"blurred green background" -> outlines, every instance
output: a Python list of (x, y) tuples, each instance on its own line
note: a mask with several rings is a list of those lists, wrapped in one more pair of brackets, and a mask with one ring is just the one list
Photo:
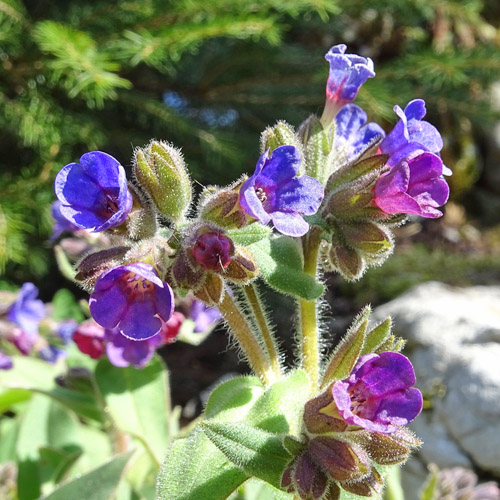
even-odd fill
[(422, 280), (433, 278), (458, 284), (499, 280), (500, 204), (500, 166), (491, 161), (492, 131), (500, 116), (492, 103), (491, 86), (500, 79), (500, 5), (497, 0), (349, 0), (218, 0), (138, 1), (0, 0), (0, 280), (4, 287), (32, 280), (41, 287), (42, 298), (48, 299), (64, 281), (58, 275), (49, 238), (51, 231), (50, 205), (53, 200), (53, 178), (60, 168), (91, 149), (107, 151), (129, 168), (133, 149), (155, 138), (169, 141), (182, 148), (194, 178), (203, 184), (224, 184), (253, 169), (258, 156), (259, 132), (281, 118), (296, 126), (311, 113), (321, 113), (328, 67), (322, 56), (333, 44), (346, 43), (349, 51), (374, 58), (377, 77), (365, 83), (356, 102), (367, 110), (369, 117), (389, 129), (396, 121), (391, 107), (419, 96), (427, 100), (428, 120), (438, 127), (445, 138), (444, 160), (455, 172), (450, 180), (453, 200), (443, 220), (403, 227), (397, 255), (382, 268), (370, 271), (361, 284), (345, 287), (343, 293), (373, 301), (381, 278), (387, 279), (383, 300)]

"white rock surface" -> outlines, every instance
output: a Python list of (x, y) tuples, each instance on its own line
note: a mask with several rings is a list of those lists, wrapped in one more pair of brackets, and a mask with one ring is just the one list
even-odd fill
[(390, 315), (394, 321), (394, 330), (396, 334), (409, 340), (404, 353), (410, 357), (415, 367), (419, 387), (431, 402), (431, 408), (425, 411), (412, 425), (413, 429), (424, 440), (424, 445), (412, 460), (421, 461), (404, 468), (402, 472), (408, 471), (405, 481), (413, 491), (416, 484), (421, 484), (424, 466), (433, 461), (441, 468), (460, 466), (475, 468), (500, 477), (500, 287), (486, 287), (456, 288), (434, 282), (430, 282), (418, 286), (392, 301), (376, 309), (373, 318), (380, 322)]

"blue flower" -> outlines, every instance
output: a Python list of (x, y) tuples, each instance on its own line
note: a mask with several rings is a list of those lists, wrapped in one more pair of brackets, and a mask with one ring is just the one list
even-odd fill
[[(426, 114), (425, 100), (421, 99), (414, 99), (407, 104), (404, 111), (397, 104), (394, 108), (395, 113), (399, 116), (400, 119), (392, 130), (381, 143), (380, 148), (382, 153), (391, 155), (388, 163), (390, 166), (398, 164), (402, 160), (410, 154), (417, 150), (423, 150), (438, 155), (443, 147), (443, 141), (441, 135), (437, 129), (427, 121), (421, 120)], [(447, 167), (443, 165), (443, 174), (447, 175), (451, 175), (451, 170)]]
[(127, 187), (127, 181), (124, 169), (114, 157), (99, 151), (85, 153), (80, 160), (80, 164), (72, 163), (65, 166), (57, 175), (55, 181), (55, 194), (61, 202), (60, 212), (66, 219), (76, 226), (96, 232), (103, 231), (123, 224), (132, 208), (132, 196)]
[(193, 331), (196, 333), (204, 333), (213, 328), (222, 317), (219, 311), (216, 307), (209, 307), (199, 300), (194, 299), (190, 309), (189, 318), (194, 321), (195, 325)]
[(324, 189), (319, 181), (307, 175), (297, 177), (301, 160), (299, 149), (289, 145), (276, 148), (269, 157), (269, 151), (267, 151), (259, 158), (254, 175), (244, 182), (240, 191), (240, 204), (245, 212), (265, 225), (272, 221), (276, 229), (283, 234), (296, 237), (304, 235), (310, 228), (301, 215), (312, 215), (316, 213), (324, 196)]
[(324, 112), (321, 120), (325, 126), (328, 126), (341, 108), (346, 104), (354, 100), (360, 88), (368, 79), (375, 76), (373, 61), (369, 58), (362, 57), (355, 54), (345, 54), (346, 45), (342, 44), (332, 47), (324, 57), (330, 63), (329, 75), (326, 87), (326, 103)]
[(66, 357), (67, 353), (65, 350), (59, 347), (51, 345), (44, 346), (39, 352), (39, 357), (43, 360), (49, 363), (54, 364), (61, 358)]
[(367, 114), (363, 109), (354, 104), (346, 104), (335, 117), (335, 127), (334, 146), (336, 153), (343, 153), (348, 160), (361, 156), (366, 150), (385, 137), (385, 133), (379, 125), (373, 122), (367, 123)]
[(64, 231), (73, 232), (81, 229), (75, 225), (68, 220), (62, 215), (61, 210), (62, 203), (59, 201), (54, 201), (51, 206), (51, 212), (54, 222), (52, 229), (53, 232), (50, 238), (50, 242), (56, 240)]
[(45, 315), (45, 307), (42, 301), (36, 298), (38, 295), (38, 288), (32, 283), (28, 282), (23, 284), (23, 285), (15, 302), (10, 306), (7, 317), (11, 321), (17, 324), (24, 332), (30, 336), (34, 336), (38, 334), (38, 325)]
[(173, 292), (169, 285), (161, 280), (153, 266), (139, 262), (116, 267), (102, 273), (96, 282), (94, 291), (91, 295), (89, 303), (91, 315), (98, 324), (107, 329), (118, 328), (121, 334), (133, 340), (145, 340), (154, 336), (160, 332), (164, 323), (168, 321), (173, 312), (174, 304)]
[(13, 365), (12, 358), (1, 351), (0, 352), (0, 370), (8, 370), (12, 369)]

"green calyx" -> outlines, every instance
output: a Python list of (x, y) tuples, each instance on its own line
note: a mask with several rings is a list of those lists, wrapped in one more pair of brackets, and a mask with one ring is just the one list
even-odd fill
[(190, 204), (192, 196), (191, 184), (184, 160), (180, 150), (163, 141), (153, 141), (144, 148), (140, 148), (135, 152), (134, 171), (137, 180), (150, 196), (160, 213), (176, 223), (182, 220)]

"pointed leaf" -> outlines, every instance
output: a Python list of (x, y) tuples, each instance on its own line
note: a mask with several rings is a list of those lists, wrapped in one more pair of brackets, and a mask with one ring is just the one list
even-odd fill
[(258, 223), (254, 223), (239, 229), (232, 229), (227, 231), (227, 235), (235, 244), (239, 244), (245, 246), (255, 243), (265, 238), (268, 238), (271, 232), (271, 228)]
[(356, 318), (346, 335), (341, 341), (334, 351), (327, 365), (323, 378), (322, 387), (326, 386), (334, 380), (342, 380), (348, 377), (351, 372), (361, 353), (364, 344), (366, 331), (368, 324), (368, 318), (372, 308), (366, 306)]
[(285, 449), (279, 436), (248, 425), (239, 423), (235, 424), (210, 422), (203, 422), (201, 427), (209, 438), (224, 454), (231, 462), (244, 470), (247, 474), (260, 478), (279, 489), (282, 473), (291, 459), (291, 455)]
[(301, 252), (296, 242), (291, 238), (282, 236), (276, 238), (264, 239), (247, 247), (253, 254), (257, 263), (259, 271), (262, 277), (268, 285), (283, 293), (309, 300), (313, 300), (321, 296), (324, 288), (314, 277), (304, 272)]
[(389, 316), (386, 320), (371, 330), (366, 336), (365, 344), (362, 350), (361, 355), (369, 353), (374, 352), (387, 340), (390, 334), (392, 325), (392, 321)]
[(231, 463), (225, 455), (213, 444), (202, 430), (198, 428), (189, 437), (176, 440), (172, 445), (161, 467), (158, 478), (157, 495), (157, 500), (220, 500), (226, 498), (248, 478), (247, 474)]
[(110, 500), (117, 487), (125, 467), (133, 452), (120, 455), (104, 465), (61, 486), (50, 494), (41, 498), (41, 500), (86, 500), (90, 499), (95, 500)]
[(170, 404), (167, 389), (167, 372), (165, 367), (157, 356), (144, 368), (139, 370), (132, 367), (120, 368), (115, 367), (107, 360), (101, 360), (97, 366), (95, 375), (97, 384), (105, 400), (110, 414), (120, 431), (131, 434), (139, 439), (152, 454), (159, 464), (169, 444), (168, 425), (169, 408)]
[(248, 412), (255, 402), (258, 397), (265, 391), (261, 381), (256, 377), (237, 377), (221, 384), (211, 394), (206, 405), (205, 412), (205, 419), (211, 419), (215, 418), (219, 422), (235, 422), (244, 420)]

